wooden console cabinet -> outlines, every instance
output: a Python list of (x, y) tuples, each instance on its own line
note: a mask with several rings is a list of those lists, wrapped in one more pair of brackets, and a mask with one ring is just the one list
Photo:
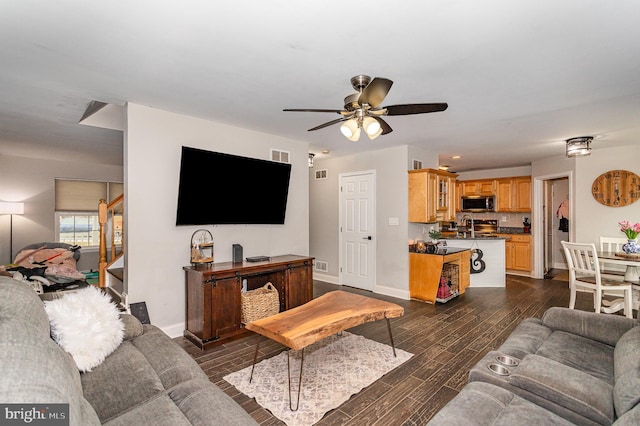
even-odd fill
[(264, 286), (267, 282), (271, 282), (278, 290), (280, 302), (280, 312), (306, 303), (313, 298), (313, 258), (294, 255), (273, 256), (269, 261), (236, 263), (228, 262), (183, 267), (185, 274), (186, 296), (186, 328), (184, 332), (185, 337), (202, 349), (244, 336), (249, 333), (241, 322), (241, 292), (244, 280), (248, 291)]

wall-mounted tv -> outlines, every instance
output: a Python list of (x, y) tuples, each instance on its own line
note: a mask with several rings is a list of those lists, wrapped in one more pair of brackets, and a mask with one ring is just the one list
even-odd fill
[(284, 224), (291, 170), (291, 164), (244, 157), (183, 146), (181, 156), (176, 225), (258, 224)]

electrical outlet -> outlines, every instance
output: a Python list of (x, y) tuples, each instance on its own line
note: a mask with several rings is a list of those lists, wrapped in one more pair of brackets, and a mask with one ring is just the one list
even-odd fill
[(507, 222), (507, 216), (502, 216), (501, 220), (503, 221), (501, 222)]

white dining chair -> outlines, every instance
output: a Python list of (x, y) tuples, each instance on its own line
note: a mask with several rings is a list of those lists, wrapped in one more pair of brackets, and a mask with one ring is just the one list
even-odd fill
[[(605, 252), (622, 252), (622, 245), (628, 242), (628, 239), (621, 237), (606, 237), (602, 236), (599, 237), (600, 251)], [(625, 274), (625, 268), (617, 269), (612, 269), (609, 267), (605, 267), (605, 261), (600, 261), (600, 272), (602, 277), (619, 281), (622, 281)]]
[[(570, 295), (569, 308), (574, 310), (577, 291), (591, 292), (594, 296), (594, 309), (596, 313), (613, 313), (623, 309), (626, 317), (633, 318), (632, 282), (610, 280), (601, 276), (600, 267), (595, 244), (591, 243), (572, 243), (565, 241), (561, 241), (569, 269), (569, 277)], [(607, 303), (603, 304), (603, 296), (605, 294), (623, 298), (621, 302), (610, 305)]]

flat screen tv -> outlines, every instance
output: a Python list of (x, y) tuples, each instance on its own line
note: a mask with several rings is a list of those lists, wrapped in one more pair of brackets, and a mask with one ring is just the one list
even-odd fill
[(182, 146), (181, 156), (176, 225), (258, 224), (284, 224), (290, 178), (291, 164), (244, 157)]

